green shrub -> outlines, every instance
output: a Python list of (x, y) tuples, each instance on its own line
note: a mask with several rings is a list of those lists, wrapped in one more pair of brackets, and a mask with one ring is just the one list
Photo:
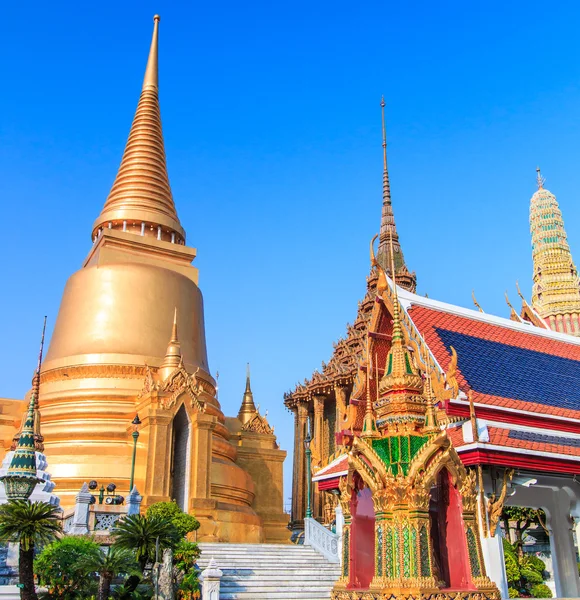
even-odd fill
[(148, 518), (155, 516), (161, 518), (170, 520), (179, 533), (180, 537), (184, 537), (189, 533), (200, 528), (200, 522), (193, 516), (183, 512), (174, 500), (169, 502), (159, 502), (152, 505), (148, 508), (146, 514)]
[(515, 556), (516, 553), (514, 548), (512, 544), (504, 537), (502, 539), (504, 554), (512, 554)]
[(179, 584), (178, 598), (181, 600), (193, 600), (200, 597), (200, 588), (197, 570), (195, 568), (195, 563), (201, 554), (201, 551), (196, 543), (189, 542), (183, 539), (177, 546), (174, 552), (174, 565), (183, 576)]
[(534, 555), (531, 554), (524, 557), (520, 562), (522, 568), (527, 568), (532, 569), (542, 575), (544, 573), (546, 566), (543, 560)]
[(509, 587), (508, 590), (509, 598), (519, 598), (520, 596), (520, 594), (518, 590), (512, 587)]
[(543, 578), (542, 574), (533, 569), (526, 567), (522, 567), (520, 570), (520, 575), (523, 580), (525, 580), (526, 584), (530, 585), (534, 585), (543, 583)]
[(537, 598), (552, 598), (552, 593), (549, 587), (543, 583), (539, 584), (533, 586), (530, 591), (532, 597)]
[(506, 553), (505, 558), (506, 574), (508, 583), (515, 584), (519, 582), (521, 577), (518, 562), (514, 554)]
[(96, 582), (87, 577), (87, 570), (86, 565), (87, 561), (96, 559), (100, 554), (99, 545), (90, 538), (81, 536), (64, 536), (64, 537), (46, 546), (36, 559), (34, 563), (34, 569), (38, 577), (40, 585), (47, 587), (48, 591), (46, 598), (58, 598), (58, 600), (66, 600), (87, 599), (95, 590)]

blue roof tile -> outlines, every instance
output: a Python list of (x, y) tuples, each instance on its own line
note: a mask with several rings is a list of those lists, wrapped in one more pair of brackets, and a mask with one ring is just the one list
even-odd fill
[(484, 339), (436, 327), (435, 330), (448, 351), (451, 345), (456, 349), (458, 356), (458, 366), (467, 383), (475, 392), (559, 408), (575, 410), (580, 410), (580, 361), (531, 350)]

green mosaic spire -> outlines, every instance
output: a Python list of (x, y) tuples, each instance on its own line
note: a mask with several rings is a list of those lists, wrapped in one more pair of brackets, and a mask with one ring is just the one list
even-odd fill
[[(26, 419), (19, 437), (18, 442), (6, 474), (0, 480), (4, 483), (8, 500), (28, 500), (39, 480), (37, 476), (37, 471), (35, 441), (35, 411), (39, 386), (35, 385), (32, 390)], [(45, 316), (41, 342), (40, 357), (42, 356), (46, 323)], [(36, 376), (40, 377), (40, 358)]]

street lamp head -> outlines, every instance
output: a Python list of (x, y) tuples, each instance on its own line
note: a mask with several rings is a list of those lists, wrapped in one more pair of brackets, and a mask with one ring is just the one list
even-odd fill
[(136, 415), (132, 422), (133, 425), (137, 426), (141, 424), (141, 422), (137, 414)]
[(308, 431), (304, 440), (304, 443), (306, 450), (309, 450), (312, 439), (309, 431)]

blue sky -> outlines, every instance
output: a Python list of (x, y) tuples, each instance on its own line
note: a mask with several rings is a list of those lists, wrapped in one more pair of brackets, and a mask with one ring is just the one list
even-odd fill
[[(246, 361), (251, 363), (256, 401), (268, 411), (282, 447), (292, 451), (292, 417), (283, 407), (281, 395), (331, 356), (332, 342), (343, 334), (364, 292), (368, 263), (368, 241), (379, 228), (382, 162), (379, 97), (386, 95), (390, 171), (395, 214), (408, 266), (417, 272), (420, 294), (469, 307), (472, 288), (486, 312), (508, 316), (503, 294), (507, 288), (514, 304), (516, 279), (528, 297), (532, 283), (528, 210), (538, 164), (561, 205), (575, 259), (580, 262), (580, 169), (580, 52), (577, 40), (580, 6), (577, 2), (378, 2), (303, 2), (202, 3), (161, 1), (78, 3), (65, 0), (57, 5), (33, 1), (3, 7), (0, 173), (2, 294), (0, 298), (0, 396), (20, 397), (26, 392), (34, 367), (43, 314), (54, 324), (64, 283), (89, 251), (91, 226), (113, 183), (139, 95), (155, 12), (160, 13), (160, 93), (170, 179), (179, 215), (198, 256), (211, 370), (220, 372), (220, 399), (226, 414), (235, 414), (242, 396)], [(291, 451), (286, 462), (286, 497), (290, 495)]]

